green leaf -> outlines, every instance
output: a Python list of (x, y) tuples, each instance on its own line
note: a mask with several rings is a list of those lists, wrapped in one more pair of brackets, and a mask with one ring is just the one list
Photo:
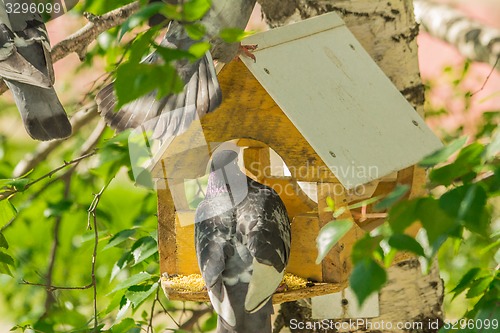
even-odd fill
[(326, 202), (327, 206), (332, 210), (330, 211), (334, 211), (335, 209), (335, 202), (332, 197), (328, 196), (327, 195)]
[(350, 210), (363, 207), (363, 206), (367, 206), (373, 203), (378, 201), (382, 197), (378, 196), (374, 196), (376, 197), (369, 198), (348, 206), (347, 208), (351, 209)]
[(233, 43), (240, 42), (245, 38), (249, 36), (254, 34), (254, 32), (247, 32), (244, 30), (236, 28), (224, 28), (226, 29), (222, 29), (219, 35), (221, 39), (225, 41), (227, 43)]
[(179, 21), (184, 23), (193, 22), (201, 19), (211, 7), (211, 0), (187, 0), (174, 5), (166, 3), (160, 11), (160, 13), (168, 18)]
[(52, 313), (50, 318), (59, 325), (68, 325), (72, 327), (85, 327), (87, 323), (88, 318), (80, 312), (75, 310), (66, 309), (63, 311), (59, 311)]
[(202, 24), (198, 24), (196, 23), (194, 24), (188, 24), (184, 25), (184, 27), (189, 37), (193, 40), (201, 40), (206, 34), (206, 28)]
[(10, 266), (14, 266), (14, 259), (9, 255), (1, 251), (0, 252), (0, 263), (2, 263)]
[(129, 288), (125, 294), (126, 298), (131, 301), (134, 308), (138, 308), (148, 297), (154, 293), (155, 293), (158, 288), (159, 284), (155, 283), (151, 285), (139, 286), (132, 286)]
[(0, 188), (7, 187), (14, 187), (24, 188), (26, 184), (30, 183), (30, 179), (26, 178), (17, 178), (15, 179), (0, 179)]
[(470, 230), (484, 236), (486, 235), (489, 227), (490, 215), (489, 211), (486, 206), (487, 202), (487, 194), (485, 189), (479, 184), (467, 184), (451, 190), (441, 196), (439, 203), (440, 207), (451, 217), (457, 221), (457, 223), (461, 223)]
[(332, 213), (334, 219), (336, 219), (340, 217), (341, 215), (345, 213), (346, 209), (346, 207), (340, 207), (340, 208), (334, 211), (333, 214)]
[(152, 275), (151, 275), (146, 272), (141, 272), (139, 273), (134, 275), (125, 280), (120, 283), (113, 289), (111, 293), (124, 289), (126, 289), (134, 285), (137, 285), (143, 282), (152, 278)]
[(9, 265), (2, 263), (0, 263), (0, 275), (2, 274), (11, 276), (12, 278), (13, 276), (13, 275), (10, 269)]
[(4, 186), (11, 186), (15, 188), (17, 190), (22, 192), (25, 188), (31, 181), (31, 179), (27, 178), (18, 178), (9, 180), (8, 181)]
[(490, 222), (490, 218), (488, 210), (486, 209), (487, 199), (487, 194), (484, 188), (477, 184), (473, 184), (468, 189), (458, 211), (458, 217), (465, 222), (465, 227), (471, 231), (475, 232), (484, 236), (487, 236)]
[(127, 264), (133, 260), (133, 257), (130, 251), (126, 251), (126, 252), (122, 254), (121, 258), (115, 263), (112, 269), (110, 280), (111, 281), (118, 275), (123, 268), (127, 266)]
[(118, 40), (121, 40), (125, 34), (134, 28), (144, 23), (152, 16), (160, 12), (160, 11), (165, 5), (161, 2), (154, 2), (147, 5), (143, 7), (138, 11), (127, 19), (122, 25), (118, 36)]
[(143, 63), (127, 62), (119, 66), (116, 73), (116, 79), (114, 85), (118, 102), (116, 108), (119, 109), (124, 105), (133, 101), (140, 97), (149, 93), (156, 92), (157, 98), (161, 98), (170, 94), (180, 92), (183, 88), (184, 84), (182, 80), (177, 74), (175, 69), (169, 62), (161, 65)]
[(472, 283), (466, 295), (467, 298), (474, 298), (480, 296), (486, 292), (486, 290), (490, 285), (494, 278), (493, 276), (489, 276), (487, 277), (480, 278), (472, 282)]
[(375, 205), (374, 209), (377, 211), (382, 211), (386, 209), (391, 207), (403, 197), (409, 191), (409, 187), (408, 185), (404, 185), (398, 184), (395, 189), (377, 204)]
[(205, 55), (206, 52), (210, 50), (210, 43), (206, 42), (202, 42), (194, 44), (189, 48), (189, 53), (196, 57), (196, 58), (200, 58)]
[(453, 298), (454, 298), (464, 291), (464, 290), (468, 288), (470, 284), (476, 277), (481, 271), (481, 269), (477, 267), (475, 267), (471, 269), (464, 275), (463, 275), (461, 279), (455, 288), (451, 290), (451, 294), (452, 292), (454, 294)]
[(17, 214), (17, 212), (15, 208), (9, 200), (3, 200), (1, 201), (0, 202), (0, 225), (4, 225), (10, 222)]
[(3, 248), (8, 249), (9, 247), (8, 243), (6, 239), (3, 234), (3, 233), (0, 232), (0, 248)]
[(333, 247), (353, 226), (353, 222), (349, 220), (336, 220), (328, 223), (322, 227), (316, 240), (316, 246), (318, 250), (318, 256), (316, 260), (316, 264), (319, 264)]
[(393, 206), (389, 212), (388, 221), (390, 225), (392, 230), (397, 233), (402, 233), (418, 219), (418, 211), (419, 199), (414, 199), (412, 200), (404, 201), (400, 202)]
[(459, 225), (441, 209), (437, 200), (433, 198), (427, 197), (419, 200), (418, 209), (418, 216), (423, 226), (426, 230), (429, 243), (435, 251), (439, 247), (442, 241), (447, 238), (452, 231)]
[(364, 302), (371, 294), (380, 290), (387, 280), (387, 275), (385, 270), (378, 264), (374, 260), (366, 257), (365, 259), (355, 264), (349, 280), (351, 288), (356, 296), (360, 306), (364, 303)]
[(114, 333), (132, 332), (130, 331), (135, 328), (141, 327), (137, 324), (135, 322), (132, 318), (125, 318), (124, 320), (117, 324), (113, 325), (110, 331)]
[(162, 58), (167, 63), (178, 60), (187, 59), (190, 61), (195, 61), (197, 58), (187, 51), (173, 48), (165, 47), (164, 47), (160, 45), (156, 47), (156, 51)]
[(126, 297), (123, 297), (123, 301), (125, 301), (120, 304), (120, 309), (117, 314), (116, 317), (116, 321), (120, 321), (126, 314), (128, 310), (131, 306), (133, 304), (129, 301), (131, 300), (126, 299)]
[(208, 332), (212, 331), (216, 329), (217, 325), (218, 318), (216, 313), (212, 313), (212, 314), (201, 326), (201, 331), (204, 332)]
[(367, 233), (367, 234), (356, 242), (353, 247), (351, 255), (352, 260), (354, 264), (362, 261), (368, 258), (383, 257), (383, 251), (380, 244), (384, 237), (383, 235), (373, 236)]
[(497, 156), (500, 152), (500, 130), (497, 129), (491, 140), (491, 141), (486, 148), (486, 152), (485, 156), (487, 160), (491, 160)]
[(479, 333), (497, 333), (499, 325), (498, 324), (498, 318), (500, 318), (500, 308), (498, 298), (487, 302), (483, 303), (476, 316), (475, 319), (485, 324), (487, 319), (490, 324), (493, 319), (497, 319), (496, 325), (491, 324), (489, 327), (484, 327)]
[(158, 249), (157, 243), (155, 239), (149, 236), (140, 239), (135, 242), (131, 249), (132, 254), (134, 259), (134, 266), (141, 262), (153, 255), (157, 253)]
[(56, 203), (48, 203), (48, 207), (44, 211), (44, 217), (48, 218), (53, 217), (58, 217), (62, 216), (62, 214), (66, 213), (72, 207), (73, 203), (73, 201), (69, 200), (62, 200)]
[(211, 0), (190, 0), (185, 2), (183, 8), (182, 17), (184, 21), (192, 22), (201, 19), (207, 12), (211, 7)]
[(104, 311), (104, 315), (106, 315), (119, 308), (123, 304), (127, 301), (125, 297), (123, 292), (119, 292), (121, 293), (114, 293), (110, 302)]
[(394, 234), (389, 238), (388, 243), (391, 247), (400, 250), (405, 251), (409, 251), (423, 257), (426, 256), (422, 247), (414, 238), (409, 236), (405, 234)]
[(92, 169), (92, 174), (96, 175), (102, 178), (107, 182), (111, 181), (115, 177), (117, 173), (123, 166), (130, 167), (130, 160), (128, 146), (128, 137), (131, 132), (127, 130), (118, 134), (114, 137), (105, 141), (100, 148), (99, 153), (99, 162), (96, 168)]
[(477, 142), (475, 142), (462, 149), (454, 162), (437, 169), (432, 170), (429, 177), (433, 183), (447, 186), (461, 177), (467, 176), (472, 172), (474, 168), (480, 166), (482, 163), (482, 157), (485, 149), (484, 145)]
[(108, 243), (103, 249), (103, 251), (121, 244), (132, 237), (136, 232), (136, 229), (126, 229), (119, 232), (110, 239)]
[(136, 37), (130, 48), (130, 55), (128, 61), (131, 63), (140, 63), (143, 57), (149, 52), (151, 48), (151, 44), (154, 40), (158, 32), (158, 29), (152, 28)]
[(449, 144), (424, 158), (419, 164), (420, 166), (425, 167), (432, 167), (440, 163), (444, 163), (456, 152), (461, 148), (462, 148), (466, 141), (467, 141), (467, 137), (462, 137), (455, 140)]

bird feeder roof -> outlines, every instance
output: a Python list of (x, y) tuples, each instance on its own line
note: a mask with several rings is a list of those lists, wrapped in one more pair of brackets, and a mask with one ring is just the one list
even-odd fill
[(416, 163), (443, 145), (424, 121), (367, 53), (337, 14), (330, 13), (324, 15), (247, 37), (241, 44), (259, 46), (254, 52), (256, 61), (244, 56), (240, 57), (242, 61), (344, 186), (349, 189), (387, 175)]

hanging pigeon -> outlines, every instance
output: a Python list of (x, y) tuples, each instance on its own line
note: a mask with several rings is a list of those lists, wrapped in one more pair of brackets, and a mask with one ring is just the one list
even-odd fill
[[(211, 9), (206, 13), (201, 22), (206, 29), (206, 36), (205, 40), (210, 42), (212, 46), (211, 52), (207, 52), (205, 56), (195, 62), (191, 62), (187, 59), (176, 61), (174, 66), (185, 85), (181, 93), (171, 95), (158, 100), (156, 90), (124, 106), (119, 110), (115, 111), (116, 101), (113, 84), (108, 85), (99, 92), (96, 98), (99, 107), (99, 111), (109, 125), (119, 131), (144, 125), (150, 120), (162, 115), (161, 124), (158, 124), (159, 118), (146, 128), (155, 130), (155, 138), (164, 135), (176, 135), (182, 133), (198, 115), (200, 117), (216, 109), (222, 101), (221, 93), (212, 58), (223, 63), (227, 63), (236, 57), (240, 47), (239, 43), (228, 44), (218, 37), (220, 33), (224, 28), (234, 28), (245, 29), (256, 1), (257, 0), (212, 0)], [(181, 23), (172, 20), (164, 39), (161, 43), (162, 47), (174, 48), (186, 51), (194, 44), (200, 42), (193, 40), (189, 37)], [(161, 63), (163, 59), (155, 52), (144, 59), (142, 63), (155, 64)], [(175, 0), (167, 0), (170, 4), (180, 2)], [(168, 111), (182, 110), (176, 114)]]
[(33, 138), (41, 141), (66, 138), (71, 135), (72, 129), (64, 109), (57, 96), (53, 86), (55, 80), (50, 53), (50, 45), (48, 35), (41, 16), (36, 12), (15, 11), (11, 5), (19, 2), (26, 3), (32, 3), (28, 0), (5, 0), (0, 2), (0, 76), (12, 92), (14, 99), (23, 119), (24, 125), (28, 133)]
[(286, 209), (278, 194), (272, 189), (249, 178), (241, 172), (237, 164), (237, 153), (231, 150), (224, 150), (213, 155), (205, 200), (198, 205), (195, 220), (195, 244), (199, 267), (206, 285), (212, 305), (219, 316), (217, 332), (271, 333), (272, 296), (281, 283), (290, 253), (290, 226)]

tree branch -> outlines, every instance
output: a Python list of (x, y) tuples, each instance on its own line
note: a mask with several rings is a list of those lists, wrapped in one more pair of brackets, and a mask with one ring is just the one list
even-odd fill
[[(100, 16), (95, 16), (87, 14), (86, 16), (89, 21), (84, 27), (57, 44), (52, 48), (51, 55), (53, 63), (54, 63), (72, 53), (77, 53), (81, 60), (84, 58), (88, 46), (102, 33), (125, 22), (128, 18), (139, 9), (140, 5), (138, 1), (137, 1), (114, 10)], [(0, 80), (0, 95), (4, 93), (7, 89), (7, 88), (4, 82)]]
[(500, 65), (497, 60), (500, 58), (500, 30), (490, 27), (470, 18), (466, 17), (464, 13), (447, 5), (437, 4), (427, 0), (414, 0), (414, 4), (416, 19), (427, 32), (433, 36), (443, 40), (455, 46), (462, 55), (474, 61), (484, 62), (489, 64), (500, 71)]
[(60, 290), (84, 290), (89, 289), (94, 285), (90, 284), (79, 287), (61, 286), (57, 286), (44, 284), (34, 283), (27, 281), (23, 279), (21, 283), (19, 284), (26, 285), (37, 286), (46, 288), (51, 291)]
[(206, 314), (209, 313), (213, 312), (212, 308), (208, 307), (192, 311), (192, 316), (185, 322), (181, 325), (180, 325), (179, 329), (187, 331), (192, 331), (194, 330), (194, 326), (198, 323), (199, 319)]
[(22, 189), (17, 189), (17, 188), (0, 193), (0, 201), (8, 198), (15, 194), (26, 190), (35, 184), (45, 179), (53, 176), (53, 175), (67, 167), (67, 166), (79, 163), (80, 161), (90, 157), (96, 154), (96, 150), (89, 153), (81, 156), (73, 160), (68, 162), (64, 162), (64, 164), (57, 168), (34, 180), (25, 185)]
[[(97, 209), (100, 202), (102, 196), (104, 192), (112, 181), (112, 179), (105, 185), (104, 185), (98, 193), (94, 195), (94, 198), (88, 210), (88, 227), (91, 231), (93, 226), (94, 234), (94, 245), (92, 259), (91, 275), (92, 281), (91, 283), (93, 287), (93, 299), (94, 321), (94, 327), (92, 332), (97, 332), (98, 326), (98, 321), (97, 298), (97, 284), (96, 279), (95, 272), (97, 257), (97, 251), (99, 240), (99, 235), (97, 227)], [(92, 228), (91, 225), (91, 220), (92, 222)]]
[[(56, 217), (53, 229), (53, 242), (51, 251), (50, 260), (46, 275), (46, 286), (52, 286), (54, 268), (60, 243), (59, 239), (60, 235), (60, 231), (62, 222), (62, 214)], [(52, 306), (55, 301), (55, 297), (53, 293), (53, 289), (46, 288), (46, 292), (45, 309), (44, 314), (41, 316), (44, 317), (49, 313)], [(72, 172), (65, 178), (64, 200), (68, 200), (70, 192), (71, 184), (71, 178)]]

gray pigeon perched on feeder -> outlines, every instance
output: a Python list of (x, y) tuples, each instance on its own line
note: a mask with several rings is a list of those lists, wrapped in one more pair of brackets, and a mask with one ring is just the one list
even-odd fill
[[(111, 127), (119, 131), (144, 125), (155, 118), (146, 128), (154, 129), (156, 138), (163, 135), (173, 136), (183, 132), (197, 116), (202, 117), (207, 113), (213, 111), (220, 105), (222, 98), (213, 59), (225, 63), (235, 59), (241, 47), (240, 43), (226, 43), (219, 36), (221, 31), (227, 28), (245, 29), (257, 0), (212, 0), (211, 7), (200, 22), (206, 29), (206, 36), (204, 40), (210, 42), (212, 49), (200, 59), (194, 62), (185, 59), (176, 61), (174, 65), (180, 77), (185, 84), (182, 92), (164, 97), (158, 100), (156, 90), (124, 106), (119, 111), (115, 110), (116, 102), (113, 83), (102, 89), (96, 97), (100, 113)], [(190, 38), (180, 22), (172, 21), (160, 46), (187, 51), (193, 45), (200, 42)], [(161, 56), (155, 52), (143, 59), (143, 63), (151, 63), (156, 64), (164, 62)], [(180, 1), (168, 0), (169, 4), (180, 3)], [(174, 114), (173, 110), (181, 110)], [(155, 23), (161, 22), (156, 18)], [(159, 121), (158, 116), (164, 117)]]
[(217, 332), (248, 333), (271, 333), (271, 316), (273, 309), (271, 297), (281, 283), (290, 253), (290, 224), (285, 206), (279, 196), (274, 190), (247, 177), (237, 166), (237, 153), (231, 150), (224, 150), (213, 155), (205, 199), (197, 207), (195, 221), (195, 244), (199, 267), (206, 285), (212, 305), (219, 316), (217, 328)]
[(65, 138), (71, 135), (72, 129), (64, 109), (58, 98), (53, 86), (55, 80), (50, 53), (50, 44), (46, 29), (40, 14), (36, 12), (14, 11), (9, 4), (21, 3), (32, 3), (28, 0), (5, 0), (0, 2), (0, 75), (12, 93), (28, 134), (33, 138), (42, 141)]

